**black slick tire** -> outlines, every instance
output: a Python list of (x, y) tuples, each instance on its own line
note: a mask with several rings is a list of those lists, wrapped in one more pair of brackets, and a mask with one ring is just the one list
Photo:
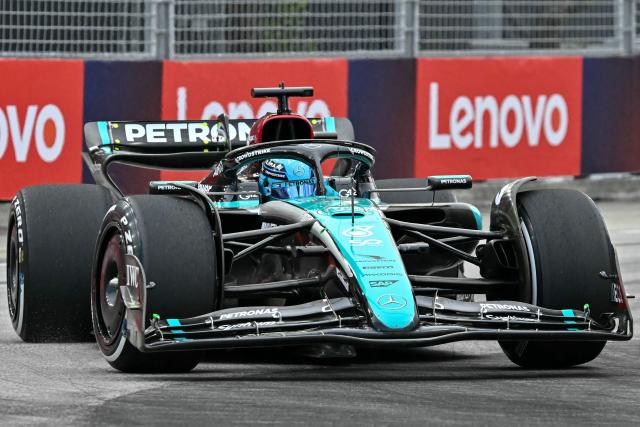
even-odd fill
[(112, 201), (109, 193), (105, 188), (94, 185), (43, 185), (24, 188), (19, 191), (11, 203), (9, 218), (7, 245), (7, 289), (9, 313), (14, 330), (25, 342), (68, 342), (92, 340), (89, 300), (92, 256), (102, 220)]
[[(616, 258), (603, 219), (593, 201), (579, 190), (547, 189), (523, 192), (518, 197), (518, 207), (532, 265), (533, 283), (530, 302), (545, 308), (583, 310), (585, 303), (589, 305), (591, 316), (597, 321), (601, 314), (618, 310), (617, 305), (611, 301), (611, 284), (598, 275), (602, 271), (609, 273), (616, 272)], [(575, 341), (557, 342), (520, 341), (516, 342), (500, 342), (501, 347), (510, 360), (520, 366), (528, 368), (563, 368), (587, 363), (597, 357), (605, 346), (605, 341)]]
[[(147, 301), (142, 301), (150, 318), (154, 313), (163, 318), (186, 318), (214, 311), (217, 286), (215, 245), (210, 226), (203, 210), (193, 201), (176, 197), (141, 195), (121, 199), (105, 218), (95, 253), (91, 292), (92, 317), (97, 343), (104, 357), (112, 367), (123, 372), (140, 373), (165, 373), (188, 372), (199, 363), (199, 353), (174, 351), (157, 353), (143, 353), (129, 341), (126, 323), (126, 310), (120, 294), (120, 286), (127, 285), (125, 254), (135, 255), (140, 261), (148, 284), (153, 281), (153, 287), (147, 289)], [(149, 327), (151, 319), (143, 319), (143, 328)]]

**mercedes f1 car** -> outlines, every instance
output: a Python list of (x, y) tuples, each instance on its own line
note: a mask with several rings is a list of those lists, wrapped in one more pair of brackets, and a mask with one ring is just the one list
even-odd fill
[[(360, 348), (426, 346), (461, 340), (497, 340), (510, 360), (523, 367), (565, 367), (594, 360), (609, 340), (629, 340), (632, 335), (632, 321), (614, 249), (601, 216), (592, 200), (578, 191), (536, 188), (535, 178), (521, 178), (503, 187), (492, 202), (489, 227), (483, 227), (481, 214), (474, 206), (456, 201), (453, 190), (471, 188), (471, 176), (433, 176), (423, 180), (374, 180), (372, 173), (376, 153), (373, 147), (355, 141), (352, 124), (345, 118), (309, 119), (289, 112), (289, 97), (312, 95), (313, 89), (281, 87), (253, 89), (252, 96), (278, 98), (278, 111), (256, 120), (230, 120), (222, 114), (216, 121), (129, 122), (105, 121), (85, 124), (86, 161), (96, 185), (52, 185), (23, 188), (12, 201), (8, 231), (8, 300), (12, 326), (24, 341), (79, 340), (94, 336), (103, 355), (114, 368), (128, 372), (186, 372), (198, 364), (200, 350), (276, 346), (308, 346), (329, 357), (351, 355)], [(167, 169), (208, 169), (207, 177), (199, 181), (150, 181), (148, 194), (127, 196), (108, 170), (115, 163)], [(466, 277), (463, 263), (479, 266), (479, 277)]]

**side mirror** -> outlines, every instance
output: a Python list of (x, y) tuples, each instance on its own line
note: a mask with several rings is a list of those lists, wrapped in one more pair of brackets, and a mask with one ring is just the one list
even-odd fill
[(471, 176), (467, 175), (446, 175), (444, 176), (431, 176), (427, 178), (427, 185), (430, 189), (435, 191), (439, 190), (448, 189), (468, 189), (472, 188), (473, 181)]

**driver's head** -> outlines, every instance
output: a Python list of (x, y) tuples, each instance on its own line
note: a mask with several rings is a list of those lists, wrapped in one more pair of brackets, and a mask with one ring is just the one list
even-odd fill
[(261, 170), (258, 183), (261, 194), (266, 197), (276, 199), (287, 199), (303, 197), (315, 195), (316, 191), (317, 181), (311, 167), (301, 161), (289, 159), (269, 159), (262, 163)]

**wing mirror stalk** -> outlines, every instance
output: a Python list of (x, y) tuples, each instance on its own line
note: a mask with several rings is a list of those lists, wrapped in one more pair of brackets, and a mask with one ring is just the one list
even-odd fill
[(471, 176), (467, 175), (453, 175), (449, 176), (431, 176), (426, 179), (427, 187), (405, 188), (397, 188), (375, 189), (369, 190), (369, 193), (398, 192), (423, 191), (432, 191), (458, 189), (468, 189), (472, 188), (473, 181)]

